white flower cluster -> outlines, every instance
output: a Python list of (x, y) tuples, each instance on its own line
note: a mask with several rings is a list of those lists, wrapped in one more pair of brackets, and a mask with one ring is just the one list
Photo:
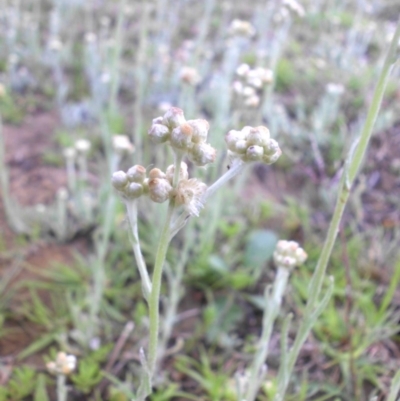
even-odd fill
[(301, 17), (301, 18), (305, 16), (305, 10), (303, 6), (298, 2), (295, 0), (283, 0), (282, 3), (283, 6), (287, 8), (290, 12), (294, 13), (296, 16)]
[(175, 171), (174, 165), (170, 165), (167, 169), (165, 173), (157, 168), (152, 169), (146, 178), (146, 171), (143, 166), (137, 165), (130, 168), (126, 173), (122, 171), (115, 172), (112, 177), (112, 184), (118, 191), (122, 197), (128, 200), (132, 200), (138, 198), (144, 194), (148, 195), (153, 202), (162, 203), (170, 199), (174, 199), (176, 205), (185, 207), (188, 212), (192, 215), (198, 216), (199, 212), (202, 207), (201, 199), (207, 188), (205, 184), (196, 179), (189, 179), (187, 163), (181, 162), (178, 182), (175, 189), (173, 187), (173, 179)]
[(56, 375), (68, 375), (72, 373), (75, 369), (77, 364), (77, 358), (73, 355), (68, 355), (64, 352), (58, 352), (57, 356), (55, 361), (48, 362), (46, 365), (47, 368), (50, 373)]
[(74, 160), (76, 156), (85, 156), (89, 153), (91, 149), (91, 142), (85, 139), (79, 139), (77, 140), (76, 140), (73, 147), (68, 147), (63, 150), (63, 154), (66, 159), (69, 160)]
[(129, 140), (128, 136), (124, 135), (114, 135), (112, 138), (112, 145), (115, 152), (119, 155), (130, 154), (134, 152), (135, 148), (133, 144)]
[(256, 32), (254, 27), (253, 26), (250, 22), (238, 19), (234, 19), (231, 23), (228, 31), (230, 35), (235, 36), (253, 37), (254, 36)]
[(210, 144), (206, 143), (209, 129), (209, 124), (206, 120), (202, 119), (186, 120), (182, 110), (178, 108), (172, 107), (163, 116), (154, 119), (151, 127), (148, 132), (151, 139), (154, 143), (163, 143), (169, 141), (171, 145), (176, 151), (186, 153), (191, 161), (198, 166), (204, 166), (215, 161), (216, 155), (216, 150)]
[(277, 244), (273, 255), (274, 261), (276, 265), (290, 269), (300, 265), (306, 261), (307, 257), (307, 253), (301, 248), (297, 242), (293, 241), (280, 240)]
[(198, 71), (194, 68), (186, 66), (185, 66), (181, 68), (180, 73), (180, 77), (181, 81), (190, 85), (191, 86), (196, 86), (201, 81), (201, 77)]
[(272, 70), (259, 67), (253, 69), (252, 70), (248, 64), (241, 64), (236, 71), (237, 78), (232, 85), (233, 91), (238, 95), (243, 98), (244, 105), (250, 107), (258, 107), (260, 100), (260, 91), (267, 85), (272, 83), (273, 79), (273, 74)]
[(230, 131), (225, 135), (225, 139), (229, 151), (228, 154), (231, 159), (238, 158), (246, 162), (257, 161), (261, 161), (267, 164), (271, 164), (277, 161), (282, 152), (276, 140), (270, 138), (270, 132), (266, 127), (262, 126), (254, 127), (246, 126), (241, 131), (235, 130)]

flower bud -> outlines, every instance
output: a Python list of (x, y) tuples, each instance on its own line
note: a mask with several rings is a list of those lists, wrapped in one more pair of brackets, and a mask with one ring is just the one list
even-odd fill
[(158, 178), (154, 178), (149, 180), (148, 184), (149, 192), (150, 199), (157, 203), (162, 203), (169, 199), (172, 190), (172, 186), (171, 185), (167, 179)]
[(247, 74), (250, 70), (250, 66), (247, 64), (244, 63), (240, 65), (239, 66), (236, 70), (236, 74), (241, 77), (243, 77), (247, 75)]
[(207, 164), (214, 162), (216, 158), (216, 150), (210, 145), (205, 143), (201, 143), (199, 144), (195, 144), (191, 150), (190, 153), (190, 157), (194, 164), (198, 166), (204, 166)]
[(180, 77), (181, 81), (193, 86), (196, 86), (201, 80), (201, 78), (198, 72), (195, 68), (185, 66), (181, 69), (180, 73)]
[(244, 103), (245, 106), (255, 108), (259, 106), (260, 102), (260, 98), (258, 95), (254, 95), (252, 96), (247, 98)]
[(63, 149), (63, 154), (65, 158), (69, 160), (73, 160), (76, 156), (76, 150), (74, 148), (70, 147)]
[(134, 151), (134, 147), (127, 136), (125, 135), (114, 135), (112, 138), (112, 143), (114, 151), (118, 154), (122, 155), (128, 153), (133, 153)]
[(88, 140), (84, 139), (80, 139), (75, 142), (75, 148), (78, 153), (82, 154), (86, 154), (90, 151), (91, 145), (91, 144)]
[(242, 82), (238, 81), (234, 81), (232, 84), (232, 87), (233, 91), (239, 95), (243, 95), (243, 92), (244, 88)]
[(264, 154), (268, 155), (272, 155), (276, 153), (280, 149), (279, 145), (277, 141), (273, 139), (270, 139), (266, 145), (264, 145)]
[(163, 118), (163, 124), (167, 126), (168, 128), (173, 129), (177, 128), (178, 127), (182, 124), (186, 122), (183, 111), (182, 109), (174, 107), (171, 107), (165, 114)]
[(177, 127), (172, 131), (170, 140), (171, 144), (171, 146), (177, 149), (185, 150), (188, 149), (191, 142), (192, 137), (193, 133), (193, 129), (189, 124), (185, 123), (183, 123), (183, 124)]
[(280, 240), (277, 244), (273, 255), (275, 263), (279, 266), (288, 268), (292, 268), (300, 265), (304, 263), (307, 258), (306, 252), (301, 248), (297, 242), (291, 241)]
[(166, 125), (160, 124), (153, 124), (149, 130), (148, 133), (153, 143), (157, 143), (157, 144), (165, 142), (169, 139), (170, 132), (168, 127)]
[(238, 36), (244, 36), (251, 37), (255, 34), (255, 30), (253, 26), (247, 21), (240, 20), (238, 19), (234, 19), (231, 23), (229, 29), (229, 33), (230, 31), (231, 35)]
[(142, 183), (144, 180), (146, 176), (146, 168), (140, 165), (134, 165), (134, 166), (130, 168), (127, 172), (127, 177), (129, 181), (129, 182), (133, 182)]
[[(179, 181), (188, 179), (188, 167), (186, 163), (182, 162), (181, 161), (179, 176)], [(173, 165), (171, 165), (167, 168), (166, 173), (166, 177), (168, 181), (172, 184), (173, 182), (174, 174), (175, 170), (175, 166)]]
[(118, 172), (113, 173), (112, 178), (112, 184), (114, 188), (120, 191), (123, 191), (124, 189), (128, 184), (129, 183), (127, 174), (125, 172), (121, 171), (116, 171)]
[(149, 179), (160, 178), (160, 179), (164, 179), (166, 178), (166, 174), (159, 169), (157, 168), (153, 168), (149, 173)]
[(239, 140), (244, 139), (245, 139), (243, 134), (241, 131), (235, 130), (230, 130), (225, 136), (225, 141), (227, 145), (228, 149), (234, 152), (236, 151), (236, 144)]
[(140, 184), (135, 182), (131, 182), (125, 189), (124, 191), (124, 195), (128, 198), (130, 199), (134, 199), (140, 197), (143, 193), (143, 186)]
[(58, 352), (57, 356), (55, 361), (47, 362), (46, 366), (50, 373), (57, 375), (68, 375), (74, 371), (76, 367), (76, 363), (77, 363), (75, 355), (68, 355), (64, 352)]
[(252, 128), (247, 136), (247, 141), (248, 145), (250, 145), (265, 146), (269, 144), (270, 138), (270, 134), (269, 130), (265, 127), (264, 126), (260, 126), (258, 127)]
[(259, 161), (262, 159), (264, 151), (263, 147), (255, 145), (249, 146), (246, 152), (246, 156), (247, 160), (252, 161)]
[(243, 139), (242, 140), (238, 140), (236, 143), (235, 149), (234, 151), (239, 154), (245, 154), (248, 148), (247, 141)]
[(243, 139), (247, 140), (248, 136), (253, 129), (254, 128), (250, 126), (247, 126), (243, 127), (241, 131), (243, 138)]
[(245, 86), (243, 89), (242, 94), (244, 97), (248, 97), (248, 98), (256, 95), (256, 92), (254, 88), (250, 86)]
[(264, 155), (262, 159), (263, 162), (267, 164), (272, 164), (276, 162), (278, 160), (282, 153), (281, 149), (279, 148), (274, 154), (270, 155)]
[(194, 120), (188, 120), (187, 123), (191, 126), (193, 131), (192, 136), (192, 142), (197, 143), (205, 142), (207, 139), (207, 137), (209, 129), (209, 124), (207, 120), (201, 119), (196, 119)]
[(164, 118), (161, 116), (158, 117), (153, 119), (152, 121), (152, 125), (157, 124), (163, 124), (163, 122)]
[(258, 76), (261, 80), (263, 84), (264, 85), (272, 83), (273, 79), (273, 71), (269, 69), (259, 68), (258, 69)]

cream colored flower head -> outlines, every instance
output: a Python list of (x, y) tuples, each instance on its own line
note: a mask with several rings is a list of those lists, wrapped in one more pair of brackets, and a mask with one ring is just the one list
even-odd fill
[(197, 179), (193, 178), (191, 179), (181, 180), (178, 185), (173, 194), (175, 201), (176, 205), (182, 205), (190, 215), (198, 217), (201, 209), (203, 208), (202, 198), (207, 188), (206, 184), (203, 183)]
[(114, 135), (112, 138), (112, 145), (115, 152), (120, 155), (133, 153), (135, 149), (133, 145), (130, 141), (127, 135)]
[(180, 72), (180, 77), (181, 81), (188, 84), (192, 86), (196, 86), (201, 80), (201, 77), (197, 70), (194, 68), (186, 66), (183, 66)]
[(277, 244), (273, 255), (274, 261), (278, 267), (279, 266), (289, 268), (293, 268), (302, 264), (306, 261), (307, 257), (307, 253), (301, 248), (297, 242), (293, 241), (280, 240)]
[(182, 110), (173, 106), (163, 116), (153, 119), (153, 123), (148, 132), (152, 141), (157, 144), (169, 142), (172, 148), (181, 153), (186, 153), (193, 163), (199, 166), (203, 166), (214, 161), (216, 156), (216, 150), (206, 143), (209, 130), (209, 123), (203, 119), (186, 120)]
[(75, 148), (78, 153), (79, 154), (84, 155), (86, 154), (90, 151), (91, 147), (91, 142), (85, 139), (78, 139), (75, 143)]
[(57, 356), (55, 361), (48, 362), (46, 365), (47, 368), (50, 373), (56, 375), (68, 375), (72, 373), (75, 369), (77, 364), (77, 358), (73, 355), (68, 355), (64, 352), (58, 352)]
[(273, 139), (271, 139), (269, 130), (263, 126), (254, 127), (246, 126), (241, 131), (235, 130), (231, 130), (225, 135), (225, 139), (229, 152), (230, 159), (239, 158), (244, 162), (259, 161), (267, 164), (271, 164), (277, 161), (281, 154), (282, 153), (277, 142)]
[(239, 36), (252, 37), (254, 36), (256, 32), (254, 27), (253, 26), (250, 22), (238, 19), (234, 19), (231, 23), (229, 29), (229, 33), (233, 36)]
[(143, 166), (139, 165), (135, 165), (126, 172), (122, 171), (118, 171), (113, 173), (111, 181), (113, 186), (119, 193), (124, 199), (131, 200), (138, 198), (147, 191), (146, 170)]

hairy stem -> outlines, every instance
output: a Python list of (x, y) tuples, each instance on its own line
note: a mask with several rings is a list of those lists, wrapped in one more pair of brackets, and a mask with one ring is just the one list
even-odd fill
[(261, 383), (264, 378), (262, 369), (267, 357), (269, 344), (273, 328), (274, 323), (279, 313), (282, 300), (287, 284), (290, 272), (287, 268), (278, 266), (278, 269), (273, 288), (272, 295), (268, 287), (265, 292), (265, 306), (263, 320), (262, 334), (258, 344), (256, 352), (250, 371), (250, 376), (248, 389), (245, 397), (246, 401), (254, 401)]
[[(148, 368), (151, 380), (154, 377), (157, 361), (159, 333), (159, 302), (163, 268), (170, 239), (170, 228), (173, 212), (175, 208), (174, 201), (175, 200), (171, 199), (168, 208), (167, 215), (161, 234), (156, 256), (152, 280), (152, 286), (149, 301), (150, 332), (149, 337), (148, 362)], [(175, 168), (173, 182), (173, 187), (176, 188), (179, 178), (180, 167), (183, 155), (179, 153), (175, 153)]]
[(142, 254), (140, 246), (138, 230), (137, 211), (137, 200), (126, 200), (126, 207), (131, 227), (132, 233), (132, 246), (135, 258), (139, 272), (142, 284), (142, 289), (144, 297), (148, 302), (152, 287), (152, 286), (144, 258)]

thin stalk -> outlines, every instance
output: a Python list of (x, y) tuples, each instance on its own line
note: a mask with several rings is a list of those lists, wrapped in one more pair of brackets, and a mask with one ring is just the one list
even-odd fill
[(338, 197), (326, 240), (322, 251), (314, 274), (309, 287), (313, 289), (307, 303), (307, 309), (314, 306), (319, 296), (324, 278), (327, 265), (329, 259), (334, 245), (339, 228), (340, 221), (349, 196), (351, 187), (363, 161), (365, 153), (371, 137), (373, 128), (377, 117), (390, 73), (393, 69), (396, 58), (396, 49), (400, 34), (400, 20), (387, 55), (379, 78), (362, 132), (358, 143), (353, 153), (349, 155), (338, 193)]
[(159, 302), (163, 268), (169, 243), (170, 233), (170, 224), (174, 208), (172, 201), (169, 205), (167, 215), (161, 234), (160, 240), (157, 251), (152, 280), (152, 287), (149, 300), (149, 319), (150, 317), (148, 360), (148, 368), (152, 379), (153, 375), (154, 377), (157, 358), (159, 331)]
[(135, 63), (135, 97), (133, 107), (133, 111), (134, 121), (132, 137), (133, 142), (138, 152), (144, 152), (142, 138), (143, 124), (142, 117), (143, 113), (142, 108), (147, 82), (146, 67), (146, 52), (148, 45), (148, 31), (151, 8), (151, 4), (143, 4), (144, 9), (141, 18), (141, 24), (139, 36), (139, 44), (136, 52), (137, 56)]
[(66, 376), (62, 374), (58, 374), (57, 377), (57, 401), (66, 401), (67, 399), (66, 377)]
[(326, 239), (309, 287), (311, 290), (306, 306), (303, 319), (301, 323), (293, 346), (290, 352), (290, 356), (287, 366), (280, 370), (278, 378), (278, 388), (279, 394), (275, 397), (275, 401), (282, 400), (289, 384), (289, 378), (294, 366), (301, 348), (308, 335), (312, 328), (310, 322), (314, 319), (318, 309), (320, 310), (321, 301), (318, 301), (321, 290), (325, 277), (327, 265), (337, 236), (341, 219), (350, 194), (350, 190), (362, 163), (380, 107), (388, 79), (396, 61), (396, 50), (400, 35), (400, 19), (395, 32), (374, 92), (370, 108), (358, 143), (354, 151), (351, 151), (346, 164), (339, 187), (335, 209), (331, 220)]
[(7, 220), (11, 228), (15, 231), (19, 233), (29, 233), (30, 231), (23, 221), (19, 217), (15, 203), (10, 196), (9, 181), (8, 169), (6, 165), (5, 152), (5, 145), (4, 140), (2, 120), (0, 115), (0, 186)]
[(182, 288), (182, 280), (185, 266), (187, 262), (189, 254), (189, 250), (193, 244), (194, 240), (194, 235), (188, 230), (189, 237), (185, 236), (183, 248), (179, 255), (179, 259), (175, 270), (169, 274), (170, 279), (169, 282), (169, 292), (167, 300), (166, 312), (163, 318), (163, 326), (159, 349), (160, 351), (160, 355), (164, 355), (167, 347), (167, 344), (171, 336), (172, 330), (176, 320), (177, 311), (178, 305), (183, 293)]
[(290, 272), (287, 268), (278, 266), (278, 269), (273, 288), (272, 295), (269, 288), (266, 289), (265, 294), (265, 308), (264, 312), (262, 334), (258, 344), (256, 352), (250, 371), (249, 385), (245, 399), (247, 401), (254, 401), (256, 397), (261, 383), (264, 378), (262, 376), (262, 368), (265, 363), (267, 357), (269, 344), (273, 328), (274, 323), (279, 313), (282, 300), (287, 284)]
[[(170, 229), (173, 212), (175, 208), (174, 201), (171, 199), (169, 204), (166, 219), (161, 234), (160, 240), (158, 246), (155, 262), (152, 280), (152, 286), (149, 301), (149, 311), (150, 325), (148, 359), (148, 368), (151, 380), (154, 376), (157, 362), (158, 345), (159, 335), (159, 302), (163, 268), (169, 243), (170, 243)], [(173, 183), (173, 187), (176, 188), (179, 178), (180, 167), (183, 155), (177, 152), (175, 155), (175, 166)]]
[(395, 401), (398, 396), (400, 389), (400, 369), (396, 374), (392, 380), (389, 397), (388, 397), (387, 401)]
[(131, 228), (132, 232), (132, 241), (131, 241), (134, 254), (137, 265), (141, 279), (142, 285), (142, 289), (144, 297), (148, 302), (151, 292), (152, 286), (144, 258), (142, 254), (140, 246), (138, 230), (137, 211), (137, 200), (127, 200), (126, 203), (126, 207)]
[(119, 71), (120, 61), (122, 52), (123, 32), (123, 28), (125, 17), (125, 0), (120, 0), (118, 17), (117, 21), (116, 36), (116, 45), (114, 53), (112, 70), (111, 77), (111, 84), (110, 103), (109, 108), (112, 114), (114, 114), (116, 110), (116, 105), (117, 95), (119, 87), (120, 76)]

